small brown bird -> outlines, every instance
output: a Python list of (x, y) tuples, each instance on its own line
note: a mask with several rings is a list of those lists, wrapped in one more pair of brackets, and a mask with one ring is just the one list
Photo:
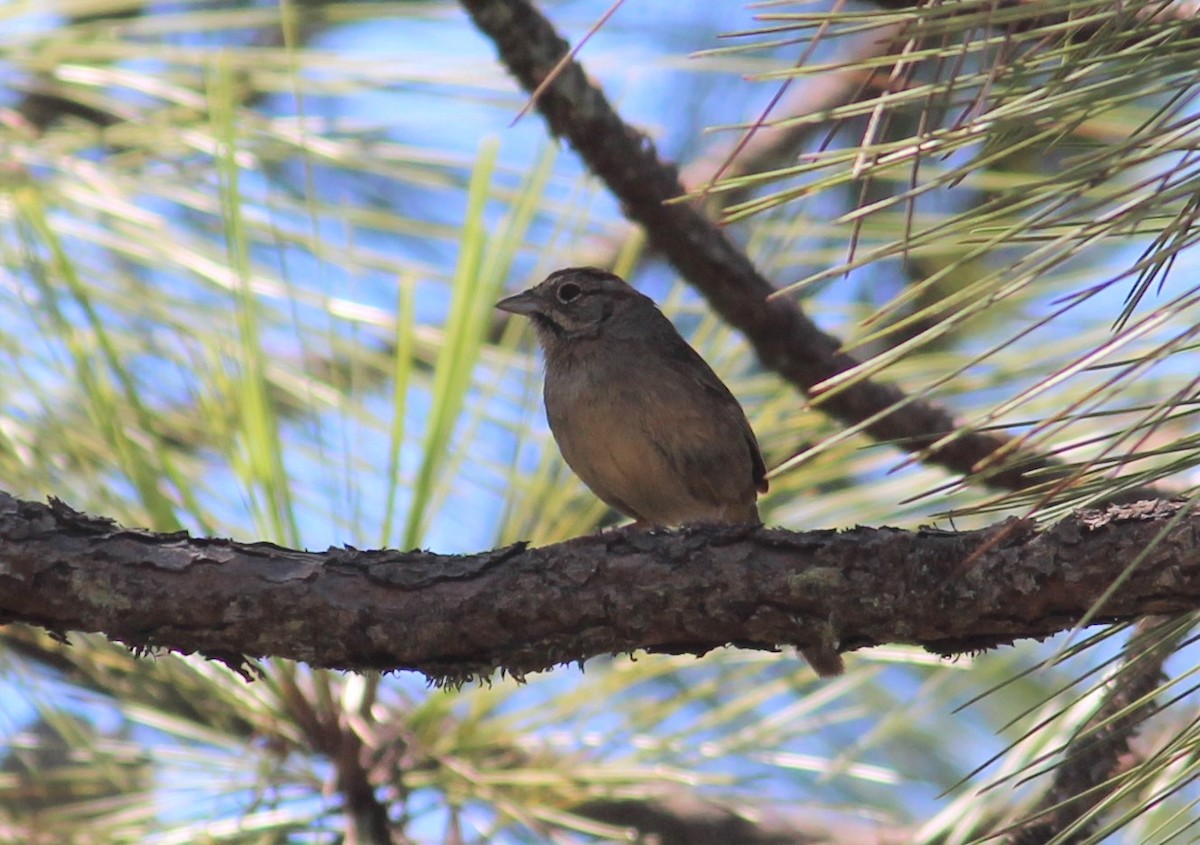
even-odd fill
[(570, 268), (554, 272), (538, 286), (497, 303), (499, 309), (531, 317), (546, 358), (544, 397), (549, 425), (566, 462), (601, 500), (644, 525), (666, 526), (698, 521), (730, 523), (759, 522), (756, 494), (767, 490), (765, 467), (753, 432), (737, 400), (702, 358), (687, 343), (651, 300), (611, 273), (595, 268)]
[[(550, 428), (566, 462), (601, 500), (643, 525), (666, 526), (690, 522), (759, 523), (756, 495), (768, 489), (764, 463), (754, 434), (739, 403), (705, 361), (688, 344), (651, 300), (608, 271), (586, 267), (558, 270), (536, 287), (498, 302), (496, 308), (531, 318), (546, 358), (544, 398)], [(836, 649), (811, 647), (801, 651), (821, 676), (838, 675), (844, 667)]]

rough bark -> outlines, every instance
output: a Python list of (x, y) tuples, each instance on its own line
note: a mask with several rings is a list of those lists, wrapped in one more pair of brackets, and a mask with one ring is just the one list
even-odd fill
[(957, 532), (880, 528), (795, 532), (775, 528), (695, 526), (657, 534), (623, 528), (535, 550), (521, 544), (468, 556), (346, 548), (309, 553), (272, 545), (137, 531), (74, 511), (60, 502), (43, 505), (0, 494), (0, 621), (36, 624), (54, 632), (95, 631), (136, 648), (198, 652), (243, 668), (248, 658), (273, 655), (336, 669), (416, 670), (439, 682), (462, 682), (502, 671), (516, 676), (591, 657), (640, 649), (699, 654), (730, 644), (759, 649), (824, 645), (846, 651), (881, 643), (911, 643), (945, 655), (985, 649), (1026, 637), (1046, 637), (1075, 625), (1160, 531), (1169, 530), (1093, 619), (1100, 622), (1200, 609), (1200, 517), (1162, 500), (1081, 513), (1044, 532), (1014, 519), (980, 531)]

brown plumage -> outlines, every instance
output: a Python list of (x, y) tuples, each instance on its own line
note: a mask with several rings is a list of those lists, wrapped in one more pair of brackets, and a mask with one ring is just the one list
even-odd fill
[(610, 273), (593, 267), (558, 270), (536, 287), (498, 303), (498, 308), (532, 318), (546, 358), (544, 394), (548, 422), (566, 462), (601, 500), (642, 524), (667, 526), (696, 521), (732, 523), (759, 521), (756, 496), (767, 489), (764, 464), (753, 432), (736, 398), (650, 299)]
[[(705, 361), (691, 348), (651, 300), (611, 273), (593, 267), (557, 270), (538, 286), (497, 303), (499, 309), (531, 318), (546, 358), (544, 396), (548, 422), (566, 462), (601, 500), (644, 525), (667, 526), (691, 522), (758, 523), (757, 494), (768, 490), (764, 463), (753, 432), (739, 403)], [(835, 649), (811, 647), (801, 651), (822, 677), (842, 673), (842, 659)]]

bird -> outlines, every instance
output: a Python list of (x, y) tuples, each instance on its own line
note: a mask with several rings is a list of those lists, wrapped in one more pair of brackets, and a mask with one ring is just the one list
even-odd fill
[[(757, 439), (739, 402), (702, 357), (691, 347), (652, 300), (612, 273), (596, 267), (571, 267), (552, 272), (541, 284), (497, 302), (498, 309), (531, 319), (545, 359), (543, 394), (548, 424), (565, 461), (599, 499), (645, 528), (676, 526), (696, 522), (761, 524), (756, 497), (768, 490), (766, 470)], [(842, 674), (843, 662), (835, 648), (813, 646), (801, 651), (821, 677)]]
[(693, 522), (760, 523), (756, 496), (768, 489), (765, 466), (755, 436), (739, 402), (699, 354), (682, 337), (654, 302), (616, 275), (594, 267), (572, 267), (553, 272), (539, 285), (498, 302), (496, 308), (532, 319), (545, 359), (544, 402), (550, 429), (566, 462), (598, 498), (644, 527), (664, 527)]

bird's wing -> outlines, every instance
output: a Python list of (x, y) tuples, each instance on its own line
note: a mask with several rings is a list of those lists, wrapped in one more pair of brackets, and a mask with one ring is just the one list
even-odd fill
[(736, 467), (739, 473), (749, 473), (749, 481), (755, 490), (765, 493), (768, 488), (765, 465), (756, 438), (741, 406), (728, 388), (697, 352), (678, 336), (665, 358), (676, 389), (664, 391), (664, 405), (674, 405), (676, 415), (689, 418), (691, 425), (678, 433), (687, 442), (681, 446), (691, 466), (687, 475), (693, 494), (706, 499), (725, 502), (742, 490), (747, 477), (729, 478), (729, 471)]

